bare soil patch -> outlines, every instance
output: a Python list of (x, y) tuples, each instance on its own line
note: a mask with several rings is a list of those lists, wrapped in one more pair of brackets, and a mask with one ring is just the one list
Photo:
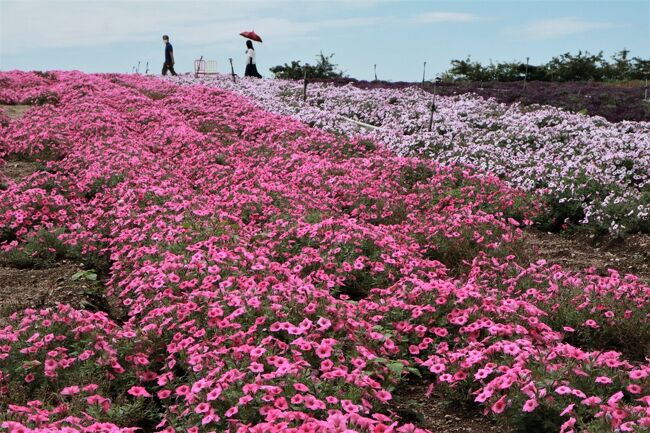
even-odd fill
[(87, 309), (93, 311), (105, 311), (112, 317), (117, 318), (121, 317), (118, 307), (104, 298), (104, 287), (101, 282), (84, 279), (72, 279), (73, 275), (82, 269), (79, 264), (67, 261), (61, 261), (53, 267), (44, 269), (20, 269), (4, 266), (0, 267), (0, 322), (14, 312), (27, 308), (45, 308), (53, 306), (59, 303), (66, 303), (78, 309)]
[(12, 160), (10, 159), (0, 166), (0, 174), (1, 174), (15, 181), (20, 180), (30, 175), (39, 170), (42, 164), (32, 161), (28, 161)]
[(32, 107), (31, 105), (4, 105), (0, 104), (0, 109), (2, 109), (9, 118), (13, 120), (22, 118), (24, 114), (28, 109)]
[(392, 410), (400, 416), (403, 422), (409, 422), (419, 427), (438, 433), (489, 433), (493, 432), (508, 433), (509, 429), (505, 428), (482, 414), (478, 408), (463, 404), (451, 402), (443, 396), (434, 393), (427, 395), (428, 382), (423, 381), (413, 381), (402, 384), (393, 392)]
[(528, 230), (526, 235), (540, 257), (551, 263), (557, 263), (568, 269), (579, 271), (593, 266), (600, 274), (607, 275), (607, 269), (614, 269), (623, 274), (635, 274), (644, 282), (650, 285), (650, 235), (644, 234), (629, 235), (622, 239), (609, 237), (591, 237), (585, 234), (558, 234), (548, 233), (537, 230)]

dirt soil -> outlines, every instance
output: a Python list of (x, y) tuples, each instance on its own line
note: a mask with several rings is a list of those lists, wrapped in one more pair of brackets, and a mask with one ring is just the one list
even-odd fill
[(0, 109), (3, 110), (8, 117), (13, 120), (22, 118), (22, 117), (27, 110), (33, 106), (29, 105), (4, 105), (0, 104)]
[(22, 179), (27, 177), (33, 173), (39, 170), (42, 165), (41, 163), (30, 161), (17, 161), (7, 160), (4, 165), (0, 165), (0, 179), (3, 175), (15, 181)]
[(585, 234), (560, 234), (548, 233), (533, 229), (526, 232), (527, 237), (538, 252), (540, 257), (545, 259), (549, 262), (559, 264), (568, 269), (578, 271), (593, 266), (599, 274), (607, 275), (607, 269), (614, 269), (623, 274), (635, 274), (644, 282), (650, 285), (650, 235), (646, 234), (629, 235), (622, 239), (607, 237), (596, 238)]
[(33, 107), (30, 105), (4, 105), (0, 104), (0, 110), (4, 111), (7, 116), (12, 120), (19, 119), (25, 114), (25, 110), (26, 111)]
[[(0, 163), (0, 179), (3, 175), (9, 178), (16, 181), (26, 177), (38, 170), (40, 165), (38, 163), (31, 161), (7, 160), (4, 164)], [(4, 105), (0, 104), (0, 115), (5, 114), (9, 119), (14, 120), (20, 119), (28, 109), (32, 107), (31, 105)]]
[(73, 263), (62, 262), (56, 267), (45, 269), (19, 269), (8, 267), (0, 267), (0, 316), (5, 316), (14, 311), (25, 308), (39, 308), (59, 302), (67, 302), (79, 305), (82, 297), (78, 295), (89, 288), (85, 281), (72, 281), (71, 276), (81, 269)]
[(107, 311), (112, 318), (119, 320), (121, 316), (116, 305), (108, 302), (104, 296), (104, 285), (100, 282), (83, 279), (73, 280), (72, 276), (82, 269), (79, 264), (63, 260), (53, 267), (44, 269), (20, 269), (4, 266), (0, 267), (0, 322), (14, 312), (26, 308), (44, 308), (53, 306), (59, 303), (67, 303), (78, 309), (87, 309), (93, 311)]
[(509, 429), (496, 423), (491, 419), (483, 415), (478, 408), (463, 404), (451, 402), (443, 396), (434, 393), (427, 395), (428, 384), (424, 381), (419, 382), (411, 381), (401, 385), (393, 392), (392, 409), (401, 419), (405, 423), (412, 423), (420, 428), (424, 428), (436, 433), (489, 433), (493, 432), (508, 433)]

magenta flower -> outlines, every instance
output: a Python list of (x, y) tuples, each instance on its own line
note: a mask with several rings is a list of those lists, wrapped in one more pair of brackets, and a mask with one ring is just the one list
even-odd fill
[(238, 409), (239, 410), (237, 406), (234, 406), (230, 408), (224, 413), (225, 418), (229, 418), (233, 416), (238, 413)]
[(506, 395), (504, 395), (494, 403), (491, 407), (492, 412), (498, 414), (502, 413), (505, 409), (506, 407), (506, 403), (505, 398), (506, 400)]
[(522, 410), (525, 412), (532, 412), (539, 405), (536, 399), (528, 399), (524, 404)]
[(145, 388), (138, 386), (133, 386), (126, 392), (130, 395), (137, 397), (152, 397), (152, 396)]
[(564, 408), (564, 409), (560, 414), (560, 416), (563, 416), (569, 413), (573, 412), (573, 410), (575, 406), (575, 404), (571, 404)]
[(573, 391), (572, 390), (570, 387), (566, 386), (560, 386), (556, 388), (555, 387), (555, 392), (560, 395), (564, 395), (569, 394)]
[(80, 390), (79, 386), (69, 386), (62, 389), (60, 393), (62, 395), (66, 395), (66, 396), (78, 394), (80, 391)]

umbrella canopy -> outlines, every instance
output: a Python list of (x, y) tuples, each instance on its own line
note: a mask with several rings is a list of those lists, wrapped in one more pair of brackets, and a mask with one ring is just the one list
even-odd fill
[(241, 32), (240, 35), (246, 38), (251, 40), (260, 42), (261, 44), (262, 40), (261, 37), (258, 35), (253, 31), (243, 31), (245, 32)]

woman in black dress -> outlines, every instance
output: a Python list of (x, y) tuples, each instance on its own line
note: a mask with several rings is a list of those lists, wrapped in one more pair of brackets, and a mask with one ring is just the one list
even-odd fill
[(263, 78), (258, 72), (256, 67), (255, 52), (252, 42), (248, 39), (246, 42), (247, 49), (246, 52), (246, 63), (245, 76), (250, 77)]

